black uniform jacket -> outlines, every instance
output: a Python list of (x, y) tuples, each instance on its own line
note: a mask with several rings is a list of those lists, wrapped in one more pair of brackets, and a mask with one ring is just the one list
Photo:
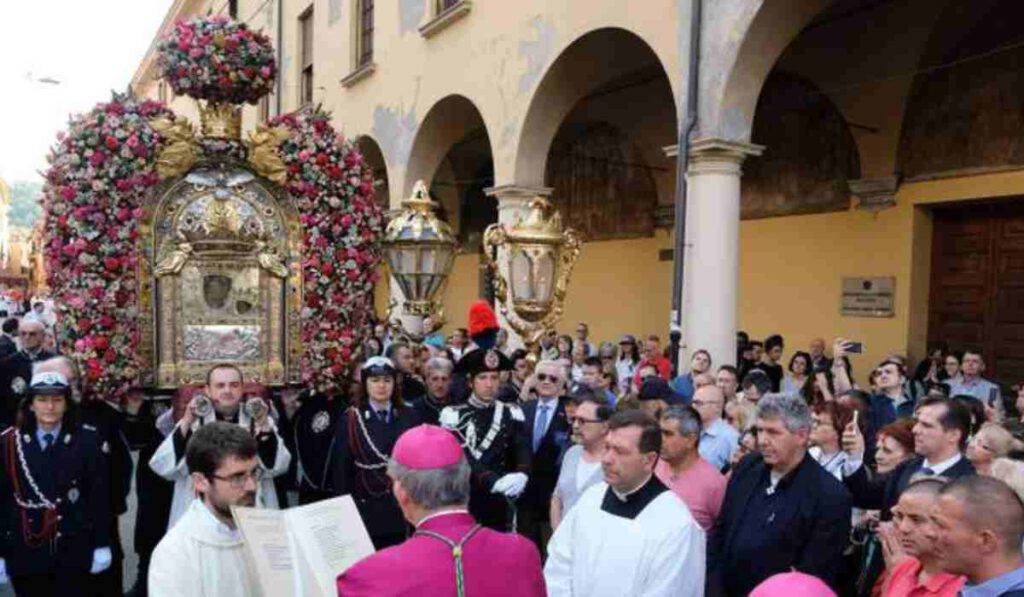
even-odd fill
[(343, 413), (336, 428), (337, 435), (334, 439), (331, 460), (333, 490), (338, 495), (352, 495), (369, 534), (377, 546), (378, 538), (405, 534), (407, 529), (406, 521), (392, 493), (390, 480), (386, 473), (387, 461), (398, 438), (403, 432), (420, 424), (418, 413), (412, 408), (405, 406), (391, 409), (389, 422), (385, 423), (367, 406), (356, 407), (352, 406)]
[[(5, 560), (8, 574), (12, 576), (42, 574), (64, 569), (89, 571), (95, 548), (110, 546), (109, 531), (110, 514), (107, 469), (97, 432), (92, 426), (71, 423), (67, 418), (52, 446), (44, 453), (37, 439), (34, 420), (30, 418), (21, 428), (7, 428), (0, 437), (0, 554)], [(55, 505), (59, 516), (56, 534), (52, 541), (32, 542), (29, 537), (40, 530), (44, 510), (21, 507), (16, 499), (16, 493), (23, 504), (47, 501)]]

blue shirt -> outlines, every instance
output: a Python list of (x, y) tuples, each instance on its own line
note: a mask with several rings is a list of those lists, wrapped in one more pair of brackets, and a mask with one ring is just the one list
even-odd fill
[(674, 391), (683, 398), (687, 402), (691, 400), (695, 392), (693, 377), (689, 372), (676, 377), (671, 384)]
[(995, 389), (996, 403), (996, 407), (1002, 409), (1001, 395), (998, 385), (982, 378), (978, 378), (971, 381), (966, 381), (962, 379), (950, 382), (950, 396), (963, 395), (969, 395), (976, 398), (985, 404), (989, 404), (990, 393)]
[(59, 424), (50, 431), (45, 431), (40, 427), (36, 427), (36, 439), (41, 449), (45, 446), (44, 441), (44, 435), (50, 434), (52, 438), (50, 442), (50, 446), (45, 447), (50, 447), (56, 442), (61, 430), (61, 425)]
[(702, 431), (698, 451), (701, 457), (720, 470), (728, 463), (739, 442), (739, 433), (723, 419), (719, 418)]
[(605, 389), (605, 396), (608, 402), (608, 405), (614, 408), (617, 402), (617, 398), (615, 394), (611, 390)]
[(1010, 572), (991, 579), (979, 585), (974, 585), (968, 584), (963, 587), (961, 594), (964, 597), (998, 597), (1003, 594), (1012, 590), (1020, 590), (1024, 589), (1024, 567), (1020, 567)]

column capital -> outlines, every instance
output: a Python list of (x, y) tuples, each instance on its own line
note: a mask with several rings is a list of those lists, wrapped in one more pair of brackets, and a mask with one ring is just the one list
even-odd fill
[(487, 196), (496, 198), (499, 202), (506, 201), (528, 201), (538, 196), (546, 198), (550, 197), (553, 191), (553, 187), (535, 187), (523, 185), (511, 184), (507, 184), (498, 186), (485, 188), (482, 190)]
[(851, 193), (859, 198), (859, 209), (876, 212), (891, 207), (895, 206), (895, 194), (899, 186), (899, 178), (895, 176), (874, 178), (865, 178), (846, 181)]
[(748, 156), (759, 156), (765, 152), (765, 146), (752, 143), (747, 143), (714, 137), (703, 137), (690, 142), (690, 172), (697, 173), (709, 173), (714, 172), (739, 174), (739, 167)]

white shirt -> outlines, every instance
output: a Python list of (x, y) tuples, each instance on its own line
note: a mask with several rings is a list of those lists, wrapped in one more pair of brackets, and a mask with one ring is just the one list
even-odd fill
[(609, 485), (602, 482), (590, 488), (566, 514), (548, 544), (548, 558), (544, 570), (549, 597), (694, 597), (703, 595), (705, 572), (705, 535), (682, 500), (670, 490), (663, 491), (632, 519), (610, 513), (601, 508)]
[(250, 568), (244, 552), (244, 544), (239, 532), (229, 527), (216, 517), (200, 499), (194, 499), (176, 525), (169, 530), (154, 550), (148, 574), (148, 590), (151, 597), (258, 597), (260, 592), (255, 575)]
[(944, 461), (932, 465), (926, 458), (922, 463), (922, 468), (928, 468), (932, 470), (934, 475), (939, 476), (943, 475), (946, 471), (956, 465), (963, 457), (958, 451), (954, 456)]

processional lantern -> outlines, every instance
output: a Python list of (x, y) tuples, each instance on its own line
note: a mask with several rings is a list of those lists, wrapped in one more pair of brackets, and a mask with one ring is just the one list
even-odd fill
[(452, 270), (457, 244), (449, 225), (435, 215), (436, 203), (431, 199), (424, 181), (417, 181), (411, 197), (403, 200), (401, 209), (389, 222), (382, 243), (391, 274), (398, 287), (403, 299), (402, 306), (406, 314), (431, 320), (422, 331), (402, 328), (401, 332), (418, 340), (442, 326), (444, 321), (443, 308), (438, 297), (445, 286)]
[[(485, 257), (492, 272), (500, 308), (508, 323), (521, 337), (531, 352), (544, 332), (552, 327), (561, 319), (569, 281), (573, 267), (579, 256), (581, 241), (576, 230), (563, 227), (561, 216), (546, 198), (538, 196), (529, 201), (527, 213), (513, 221), (511, 225), (493, 224), (486, 229), (483, 239)], [(496, 253), (504, 250), (506, 268), (500, 266)]]

